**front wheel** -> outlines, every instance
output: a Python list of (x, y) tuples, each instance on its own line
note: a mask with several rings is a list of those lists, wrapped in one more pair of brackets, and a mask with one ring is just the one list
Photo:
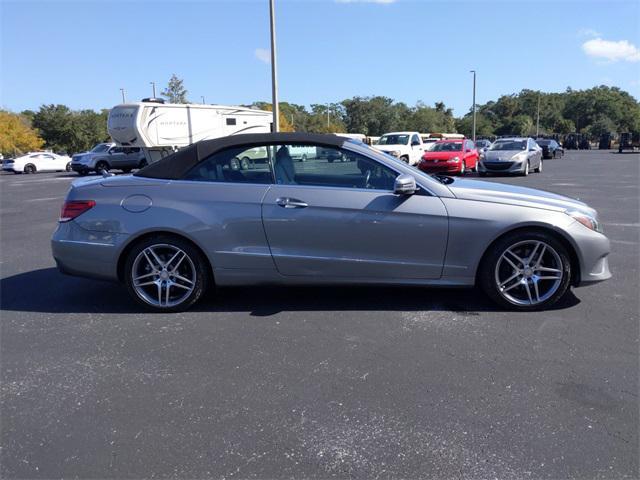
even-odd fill
[(466, 166), (464, 161), (462, 161), (461, 164), (461, 168), (459, 174), (460, 176), (465, 175), (466, 171)]
[(508, 309), (525, 311), (545, 309), (557, 302), (569, 289), (571, 277), (571, 265), (569, 255), (565, 247), (554, 237), (543, 232), (525, 231), (507, 235), (496, 243), (486, 254), (481, 265), (478, 279), (481, 287), (492, 300)]
[(526, 177), (527, 176), (529, 175), (530, 167), (529, 161), (528, 160), (525, 164), (524, 168), (521, 174), (521, 175)]
[(202, 254), (189, 242), (178, 237), (159, 235), (142, 241), (135, 245), (128, 254), (125, 264), (125, 284), (131, 296), (140, 304), (149, 309), (159, 312), (173, 312), (184, 311), (201, 299), (208, 286), (208, 266)]
[(95, 169), (98, 174), (100, 174), (104, 171), (107, 171), (107, 173), (109, 169), (109, 165), (104, 161), (101, 161), (97, 163)]
[(65, 167), (65, 171), (67, 172), (71, 172), (72, 168), (71, 167), (71, 162), (68, 162)]
[(31, 164), (29, 164), (24, 167), (24, 173), (27, 174), (33, 174), (37, 172), (35, 165)]
[(543, 169), (543, 160), (540, 160), (539, 166), (538, 167), (535, 171), (538, 173), (541, 173)]

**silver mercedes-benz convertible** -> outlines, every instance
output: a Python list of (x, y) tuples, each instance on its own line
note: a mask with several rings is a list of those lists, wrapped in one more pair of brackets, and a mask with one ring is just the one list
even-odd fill
[[(610, 279), (608, 263), (609, 241), (603, 234), (595, 211), (580, 201), (543, 191), (486, 182), (428, 175), (359, 142), (338, 136), (291, 133), (239, 135), (201, 142), (181, 150), (131, 175), (76, 180), (69, 189), (52, 242), (53, 255), (61, 272), (122, 282), (137, 302), (156, 311), (179, 311), (191, 307), (212, 285), (283, 284), (383, 284), (464, 287), (479, 285), (491, 299), (504, 307), (517, 310), (543, 309), (557, 302), (570, 288)], [(304, 149), (306, 162), (293, 162), (293, 154)], [(342, 158), (342, 162), (329, 162), (328, 158)]]

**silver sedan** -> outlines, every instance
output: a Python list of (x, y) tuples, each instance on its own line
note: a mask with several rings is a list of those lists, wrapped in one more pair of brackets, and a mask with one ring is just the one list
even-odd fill
[[(471, 180), (428, 175), (356, 141), (337, 136), (288, 133), (233, 136), (201, 142), (154, 163), (133, 175), (75, 180), (68, 194), (52, 242), (53, 255), (61, 272), (123, 282), (132, 297), (142, 305), (157, 311), (181, 311), (196, 303), (210, 287), (255, 284), (383, 284), (464, 287), (479, 285), (491, 299), (504, 307), (517, 310), (543, 309), (555, 303), (572, 287), (609, 279), (609, 240), (602, 234), (595, 210), (576, 200), (543, 191)], [(307, 162), (293, 162), (291, 152), (303, 145), (309, 152)], [(245, 166), (240, 160), (249, 151), (262, 151), (264, 158)], [(334, 151), (349, 162), (327, 162), (326, 149)]]
[(527, 176), (531, 171), (541, 173), (543, 168), (542, 150), (532, 138), (526, 138), (515, 137), (513, 138), (501, 138), (497, 140), (482, 154), (478, 167), (478, 172), (482, 177), (489, 173), (501, 173), (516, 174)]

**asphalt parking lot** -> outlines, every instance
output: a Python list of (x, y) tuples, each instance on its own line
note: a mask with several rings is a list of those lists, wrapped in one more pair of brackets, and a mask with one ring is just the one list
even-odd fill
[(571, 150), (564, 159), (545, 161), (543, 173), (529, 176), (488, 178), (492, 181), (532, 186), (579, 198), (598, 209), (613, 250), (610, 258), (613, 280), (578, 290), (553, 311), (526, 314), (499, 311), (476, 290), (432, 290), (420, 288), (239, 288), (220, 291), (189, 313), (166, 315), (142, 313), (119, 285), (63, 276), (55, 270), (48, 243), (72, 174), (0, 175), (1, 281), (1, 478), (474, 478), (638, 478), (639, 188), (640, 154)]

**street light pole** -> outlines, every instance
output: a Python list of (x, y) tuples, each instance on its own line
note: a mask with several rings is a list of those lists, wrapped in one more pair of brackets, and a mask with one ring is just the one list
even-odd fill
[(330, 105), (331, 104), (327, 103), (327, 124), (328, 130), (330, 127)]
[(125, 103), (126, 103), (125, 89), (124, 88), (120, 88), (120, 89), (122, 96), (122, 102)]
[(271, 58), (272, 89), (273, 132), (279, 132), (279, 107), (278, 96), (277, 73), (276, 35), (275, 28), (275, 15), (274, 0), (269, 0), (270, 10)]
[(470, 73), (473, 73), (473, 116), (472, 139), (475, 144), (476, 138), (476, 71), (471, 69)]
[(537, 139), (539, 135), (539, 131), (540, 111), (540, 93), (538, 94), (537, 111), (536, 130), (536, 137)]
[(153, 81), (149, 83), (152, 85), (153, 97), (155, 100), (156, 96), (156, 90), (155, 81), (154, 83)]
[(207, 103), (205, 101), (205, 97), (203, 96), (201, 96), (202, 101), (202, 105), (203, 104)]

